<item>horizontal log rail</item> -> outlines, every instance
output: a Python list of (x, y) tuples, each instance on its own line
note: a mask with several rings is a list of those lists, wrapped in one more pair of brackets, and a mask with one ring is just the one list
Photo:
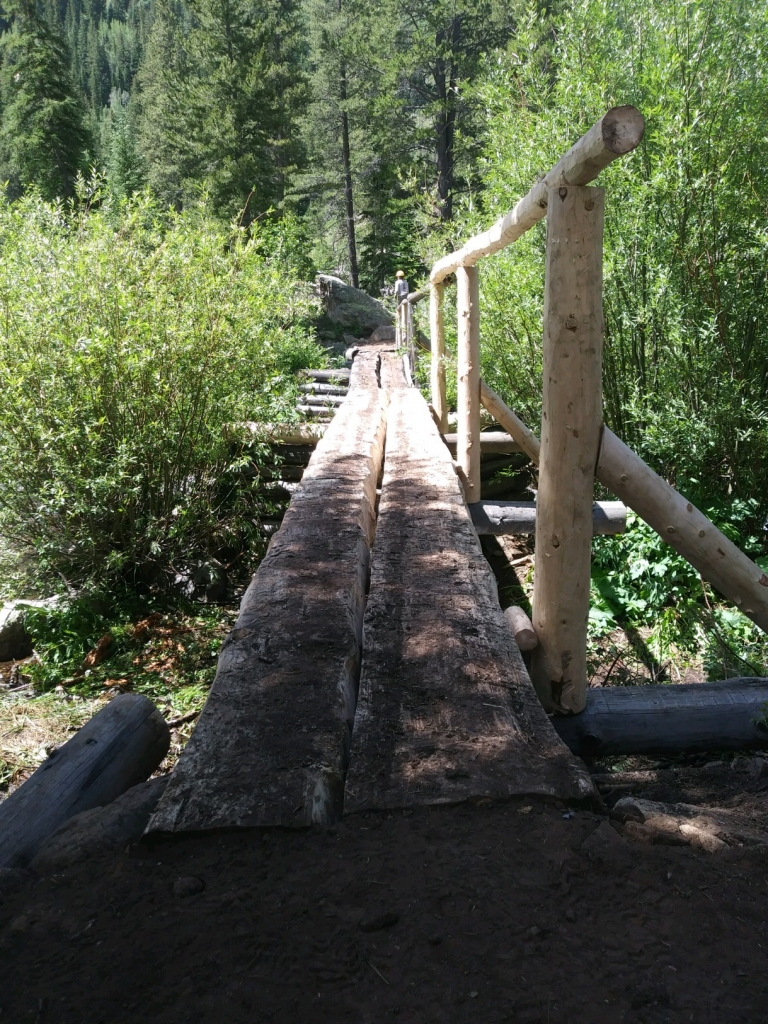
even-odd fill
[(571, 185), (585, 185), (594, 180), (611, 162), (635, 149), (643, 136), (644, 120), (641, 113), (633, 106), (621, 106), (610, 109), (517, 204), (514, 209), (501, 218), (488, 230), (471, 238), (461, 249), (444, 257), (434, 264), (430, 277), (431, 284), (438, 284), (461, 267), (473, 266), (482, 258), (501, 250), (516, 240), (547, 215), (549, 188)]

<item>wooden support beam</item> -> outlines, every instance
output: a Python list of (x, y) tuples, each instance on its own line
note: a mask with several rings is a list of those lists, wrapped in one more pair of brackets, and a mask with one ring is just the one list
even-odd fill
[(475, 265), (481, 258), (499, 251), (512, 243), (546, 215), (549, 189), (563, 185), (585, 185), (596, 178), (602, 169), (619, 157), (628, 153), (637, 147), (644, 133), (644, 119), (638, 110), (630, 105), (610, 109), (517, 204), (514, 209), (499, 220), (489, 230), (469, 239), (461, 249), (446, 256), (434, 264), (430, 278), (432, 284), (438, 284), (459, 268)]
[(466, 477), (466, 499), (469, 503), (480, 499), (480, 404), (479, 275), (476, 267), (458, 268), (457, 275), (458, 355), (458, 387), (457, 460)]
[(124, 694), (116, 697), (104, 707), (69, 740), (48, 757), (30, 778), (0, 804), (0, 868), (23, 866), (33, 857), (39, 845), (76, 814), (109, 803), (133, 786), (146, 780), (162, 761), (169, 748), (170, 734), (165, 719), (152, 702), (140, 694)]
[(534, 464), (538, 465), (540, 456), (540, 443), (539, 439), (502, 400), (498, 394), (485, 383), (481, 381), (480, 395), (483, 406), (493, 417), (509, 434)]
[[(608, 428), (604, 426), (596, 478), (646, 521), (664, 540), (697, 568), (701, 575), (763, 630), (768, 633), (768, 575), (741, 551), (689, 501), (655, 473)], [(485, 406), (505, 429), (520, 442), (533, 462), (538, 463), (539, 440), (493, 390), (481, 383), (481, 397)]]
[(538, 639), (530, 619), (523, 609), (518, 606), (510, 606), (504, 610), (504, 617), (510, 629), (521, 652), (533, 650), (538, 644)]
[[(522, 451), (521, 446), (508, 433), (487, 431), (481, 432), (479, 440), (481, 455), (497, 455), (516, 454)], [(457, 447), (457, 433), (443, 433), (443, 439), (451, 453), (455, 458)]]
[(614, 434), (607, 428), (603, 432), (602, 442), (597, 468), (597, 478), (642, 517), (671, 546), (694, 566), (702, 576), (763, 630), (768, 633), (768, 575), (719, 530), (702, 512), (652, 470)]
[(351, 371), (347, 368), (340, 368), (331, 370), (321, 369), (323, 370), (307, 369), (301, 371), (302, 375), (318, 381), (327, 381), (336, 382), (349, 381)]
[(443, 308), (443, 296), (444, 288), (442, 284), (430, 285), (430, 330), (431, 352), (431, 392), (432, 406), (435, 412), (438, 428), (442, 434), (448, 429), (446, 389), (445, 356), (445, 342)]
[(533, 624), (540, 643), (532, 657), (531, 678), (546, 709), (575, 713), (584, 709), (587, 685), (586, 644), (590, 596), (590, 574), (594, 479), (602, 426), (602, 251), (604, 190), (579, 186), (562, 186), (549, 192), (547, 252), (544, 309), (542, 434), (536, 526)]
[(330, 384), (320, 383), (312, 383), (299, 386), (299, 391), (303, 393), (317, 395), (329, 395), (346, 396), (349, 387)]
[[(469, 510), (478, 535), (491, 535), (498, 536), (534, 534), (536, 529), (536, 502), (487, 500), (469, 504)], [(624, 532), (626, 525), (626, 506), (621, 502), (595, 502), (592, 507), (592, 535), (614, 535)]]
[(675, 754), (712, 750), (738, 750), (768, 746), (768, 732), (764, 712), (768, 699), (768, 678), (746, 677), (705, 683), (591, 688), (588, 692), (585, 710), (579, 716), (555, 717), (553, 723), (559, 735), (574, 753), (581, 756), (597, 756), (623, 754)]

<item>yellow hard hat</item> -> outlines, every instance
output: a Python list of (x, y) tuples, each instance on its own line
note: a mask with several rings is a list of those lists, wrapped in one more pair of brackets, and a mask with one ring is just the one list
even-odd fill
[(395, 276), (398, 278), (404, 278), (405, 276), (404, 272), (402, 270), (398, 270)]

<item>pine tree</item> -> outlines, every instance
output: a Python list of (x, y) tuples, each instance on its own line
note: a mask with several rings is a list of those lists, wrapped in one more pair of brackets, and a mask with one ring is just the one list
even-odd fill
[(164, 198), (186, 203), (203, 184), (208, 188), (214, 207), (231, 216), (248, 204), (247, 218), (264, 212), (282, 200), (286, 177), (299, 158), (296, 117), (305, 99), (306, 87), (301, 65), (303, 41), (293, 0), (190, 0), (187, 26), (172, 0), (161, 0), (139, 75), (141, 120), (140, 146), (147, 163), (149, 181)]
[(78, 172), (87, 168), (90, 139), (85, 124), (84, 111), (71, 79), (69, 52), (63, 40), (38, 13), (34, 0), (5, 0), (5, 12), (12, 20), (11, 28), (0, 39), (0, 178), (8, 181), (9, 194), (16, 197), (28, 186), (37, 186), (46, 198), (71, 195)]

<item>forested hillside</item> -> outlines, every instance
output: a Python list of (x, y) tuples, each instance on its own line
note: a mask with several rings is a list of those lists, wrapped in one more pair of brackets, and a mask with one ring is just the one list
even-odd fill
[[(634, 103), (646, 116), (646, 136), (635, 154), (604, 172), (608, 195), (605, 247), (606, 421), (660, 472), (699, 502), (754, 558), (765, 556), (765, 466), (768, 460), (768, 229), (768, 16), (767, 1), (654, 0), (380, 0), (2, 0), (0, 47), (0, 179), (7, 182), (2, 210), (3, 366), (7, 393), (29, 396), (25, 381), (50, 375), (42, 419), (33, 401), (24, 431), (7, 401), (0, 422), (5, 452), (40, 469), (39, 451), (57, 468), (59, 491), (53, 496), (30, 477), (28, 504), (52, 511), (30, 518), (54, 576), (75, 560), (77, 583), (110, 577), (134, 557), (151, 511), (139, 511), (135, 537), (116, 537), (99, 521), (64, 527), (54, 508), (108, 506), (126, 474), (144, 497), (154, 485), (136, 469), (130, 423), (149, 423), (136, 394), (118, 393), (126, 406), (101, 454), (109, 469), (102, 474), (63, 438), (93, 436), (109, 402), (75, 410), (67, 405), (59, 371), (65, 354), (73, 381), (98, 368), (106, 397), (122, 345), (134, 345), (132, 368), (151, 364), (150, 334), (176, 303), (187, 319), (168, 336), (167, 388), (194, 399), (199, 383), (173, 346), (186, 334), (199, 342), (227, 322), (231, 351), (253, 351), (254, 337), (232, 303), (246, 283), (263, 318), (268, 304), (261, 280), (279, 281), (257, 372), (286, 416), (291, 383), (285, 369), (324, 355), (314, 346), (307, 310), (292, 291), (318, 271), (336, 273), (376, 295), (401, 267), (415, 286), (424, 281), (432, 261), (504, 212), (612, 104)], [(544, 225), (482, 267), (483, 375), (533, 422), (539, 414)], [(595, 605), (608, 623), (614, 617), (700, 643), (708, 600), (689, 567), (637, 525), (620, 543), (596, 544)], [(183, 545), (186, 523), (199, 546), (205, 533), (198, 511), (162, 521), (152, 539), (158, 562)], [(715, 624), (748, 659), (762, 657), (737, 612)], [(27, 517), (10, 476), (0, 483), (5, 530)], [(257, 415), (253, 378), (242, 377), (230, 405), (241, 415)], [(113, 317), (85, 285), (110, 279), (119, 314)], [(193, 508), (188, 496), (171, 490), (159, 501), (163, 509)], [(105, 532), (103, 547), (85, 552), (88, 531)], [(207, 284), (197, 294), (185, 260), (190, 259)], [(205, 448), (193, 456), (218, 464), (225, 454)], [(51, 327), (33, 353), (38, 323)], [(167, 435), (159, 461), (177, 451)]]

